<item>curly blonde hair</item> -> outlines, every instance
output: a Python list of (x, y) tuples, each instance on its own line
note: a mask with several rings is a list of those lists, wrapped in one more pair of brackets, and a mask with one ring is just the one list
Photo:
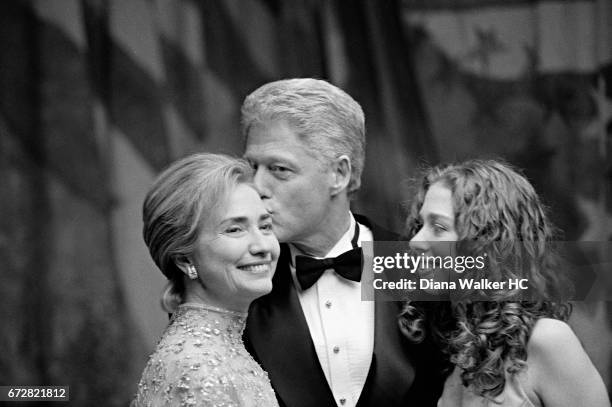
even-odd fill
[(468, 299), (452, 302), (406, 302), (400, 317), (400, 326), (407, 337), (414, 342), (420, 342), (428, 335), (441, 344), (450, 357), (451, 362), (462, 370), (461, 377), (464, 385), (472, 387), (477, 394), (486, 397), (495, 397), (503, 391), (507, 374), (515, 374), (525, 367), (527, 356), (527, 343), (537, 319), (548, 317), (567, 321), (571, 312), (570, 304), (557, 300), (567, 297), (569, 284), (550, 245), (554, 234), (542, 204), (529, 181), (509, 165), (498, 161), (470, 160), (462, 163), (437, 166), (427, 171), (418, 187), (406, 224), (408, 237), (414, 236), (422, 226), (419, 215), (427, 190), (436, 182), (451, 189), (455, 219), (455, 228), (458, 234), (457, 251), (469, 255), (486, 254), (489, 266), (481, 270), (475, 270), (474, 279), (485, 278), (494, 281), (511, 278), (527, 278), (533, 298), (528, 301), (521, 301), (519, 289), (471, 292)]

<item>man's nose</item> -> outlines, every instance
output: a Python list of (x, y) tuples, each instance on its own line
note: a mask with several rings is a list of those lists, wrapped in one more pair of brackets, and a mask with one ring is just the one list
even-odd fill
[(270, 198), (269, 177), (269, 175), (263, 166), (259, 166), (255, 171), (254, 179), (253, 181), (255, 188), (259, 194), (262, 199), (266, 198)]

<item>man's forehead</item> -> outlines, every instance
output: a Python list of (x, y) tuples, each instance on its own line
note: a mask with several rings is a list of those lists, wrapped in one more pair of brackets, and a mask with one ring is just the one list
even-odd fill
[(256, 124), (250, 129), (246, 138), (244, 158), (253, 162), (267, 164), (273, 162), (282, 162), (298, 164), (303, 163), (304, 159), (315, 159), (319, 164), (323, 164), (322, 156), (298, 131), (298, 129), (293, 126), (286, 120), (274, 120), (272, 121), (267, 121)]
[(293, 157), (297, 155), (312, 154), (309, 146), (302, 141), (301, 138), (288, 136), (281, 134), (262, 131), (255, 131), (250, 133), (246, 140), (245, 147), (245, 158), (265, 157), (288, 158)]
[(265, 142), (274, 141), (291, 140), (298, 137), (299, 132), (297, 128), (293, 126), (290, 122), (284, 119), (275, 119), (273, 120), (265, 120), (258, 122), (252, 124), (248, 130), (246, 139), (247, 143), (252, 142)]
[(304, 155), (304, 151), (299, 152), (297, 146), (283, 145), (279, 143), (247, 143), (246, 149), (243, 157), (250, 160), (261, 161), (292, 160), (297, 159), (300, 155)]

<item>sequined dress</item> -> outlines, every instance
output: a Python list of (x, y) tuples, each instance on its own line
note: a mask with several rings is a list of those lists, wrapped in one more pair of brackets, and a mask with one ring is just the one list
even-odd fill
[(130, 406), (245, 406), (278, 406), (275, 396), (266, 373), (247, 351), (242, 341), (242, 335), (247, 315), (195, 303), (180, 304), (163, 334), (154, 352), (150, 357), (140, 380), (136, 398)]

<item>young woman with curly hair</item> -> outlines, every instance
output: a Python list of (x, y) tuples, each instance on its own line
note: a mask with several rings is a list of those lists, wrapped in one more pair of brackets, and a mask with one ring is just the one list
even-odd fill
[(611, 406), (603, 381), (566, 321), (571, 311), (569, 304), (562, 302), (566, 285), (551, 249), (553, 232), (538, 196), (528, 181), (509, 166), (500, 162), (472, 160), (461, 163), (431, 168), (423, 178), (407, 221), (411, 249), (429, 256), (441, 255), (451, 241), (455, 252), (475, 256), (484, 255), (487, 259), (486, 266), (469, 276), (475, 279), (486, 278), (491, 281), (502, 281), (511, 278), (526, 278), (529, 282), (530, 299), (523, 301), (519, 290), (473, 290), (463, 297), (447, 302), (406, 302), (399, 323), (405, 335), (414, 342), (421, 342), (427, 334), (439, 341), (448, 354), (453, 365), (438, 407), (502, 406), (506, 407)]

